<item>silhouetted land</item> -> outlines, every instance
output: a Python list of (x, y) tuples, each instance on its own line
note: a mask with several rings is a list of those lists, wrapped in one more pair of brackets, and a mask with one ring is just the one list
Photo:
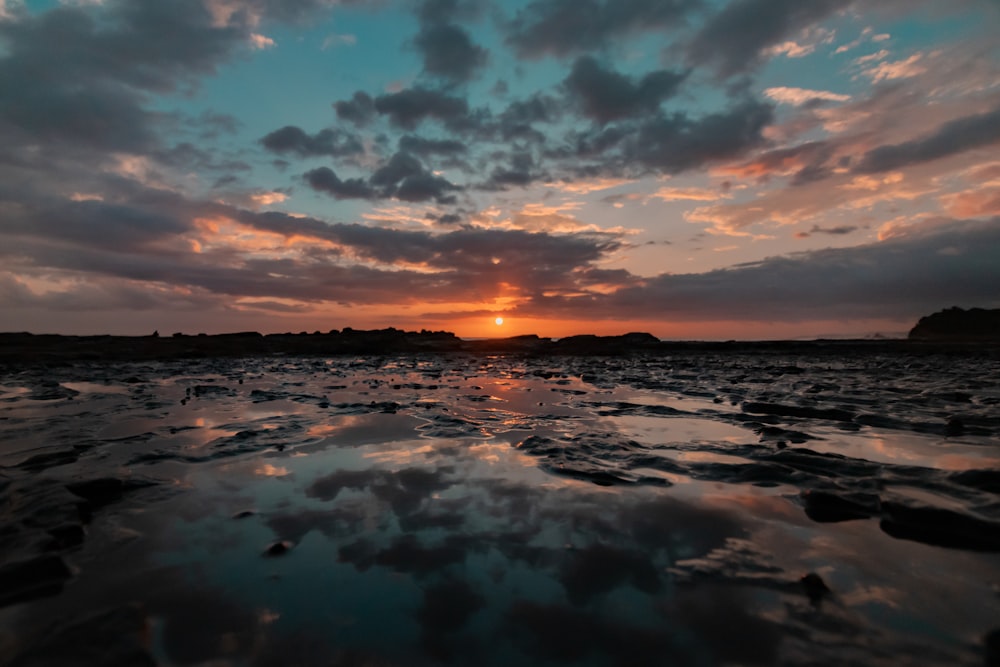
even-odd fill
[(980, 308), (964, 309), (953, 307), (922, 318), (909, 333), (909, 339), (914, 340), (947, 341), (963, 341), (972, 342), (983, 341), (1000, 342), (1000, 309), (989, 310)]
[(357, 330), (346, 328), (329, 332), (268, 334), (249, 332), (213, 335), (89, 336), (38, 335), (27, 333), (0, 333), (0, 364), (15, 366), (76, 361), (150, 361), (189, 358), (208, 358), (295, 355), (449, 354), (456, 353), (480, 354), (573, 355), (614, 356), (636, 354), (661, 355), (711, 351), (831, 354), (864, 354), (899, 351), (922, 353), (952, 352), (1000, 355), (1000, 341), (986, 337), (922, 336), (911, 333), (909, 340), (875, 339), (746, 342), (661, 341), (649, 333), (632, 333), (616, 336), (579, 335), (555, 339), (529, 335), (481, 340), (464, 340), (449, 332), (439, 331), (409, 332), (392, 328), (377, 330)]

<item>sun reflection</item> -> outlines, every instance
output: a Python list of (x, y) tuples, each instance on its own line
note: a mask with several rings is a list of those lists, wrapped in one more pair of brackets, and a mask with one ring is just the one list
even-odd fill
[(283, 477), (289, 475), (290, 471), (284, 467), (278, 467), (271, 464), (264, 464), (254, 469), (255, 474), (259, 476), (276, 477)]

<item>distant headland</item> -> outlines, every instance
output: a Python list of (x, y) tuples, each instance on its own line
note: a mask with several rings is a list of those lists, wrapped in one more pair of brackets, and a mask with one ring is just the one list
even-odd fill
[(912, 340), (936, 341), (971, 342), (987, 341), (992, 342), (1000, 342), (1000, 309), (988, 309), (974, 308), (966, 310), (958, 307), (952, 307), (921, 318), (909, 333), (908, 338)]
[(950, 308), (921, 319), (906, 339), (872, 339), (793, 341), (726, 342), (662, 341), (649, 333), (635, 332), (615, 336), (577, 335), (555, 339), (529, 335), (468, 341), (446, 331), (405, 331), (391, 327), (377, 330), (356, 330), (349, 327), (328, 332), (263, 334), (256, 332), (190, 335), (179, 333), (163, 336), (156, 332), (148, 336), (69, 335), (18, 333), (0, 333), (0, 364), (9, 365), (60, 363), (75, 361), (106, 362), (263, 356), (319, 356), (464, 353), (476, 355), (498, 354), (612, 356), (635, 354), (659, 355), (689, 352), (821, 352), (847, 354), (878, 350), (899, 349), (931, 351), (947, 346), (975, 344), (1000, 344), (1000, 310)]

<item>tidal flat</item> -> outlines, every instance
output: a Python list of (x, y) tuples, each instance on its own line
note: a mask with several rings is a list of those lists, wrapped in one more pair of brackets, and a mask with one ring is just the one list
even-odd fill
[(416, 666), (435, 665), (983, 665), (1000, 661), (1000, 363), (994, 354), (889, 351), (840, 356), (764, 351), (607, 356), (427, 354), (210, 359), (8, 367), (0, 375), (0, 665)]

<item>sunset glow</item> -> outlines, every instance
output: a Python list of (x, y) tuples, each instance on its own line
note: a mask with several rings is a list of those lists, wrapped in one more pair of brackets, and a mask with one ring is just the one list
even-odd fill
[(0, 330), (69, 333), (328, 331), (345, 327), (449, 330), (466, 337), (502, 335), (650, 332), (661, 338), (779, 338), (904, 333), (920, 316), (949, 306), (1000, 307), (1000, 48), (1000, 6), (989, 0), (824, 1), (698, 0), (690, 2), (587, 0), (568, 22), (566, 0), (359, 2), (184, 2), (0, 2), (0, 77), (12, 84), (0, 90), (0, 184)]

